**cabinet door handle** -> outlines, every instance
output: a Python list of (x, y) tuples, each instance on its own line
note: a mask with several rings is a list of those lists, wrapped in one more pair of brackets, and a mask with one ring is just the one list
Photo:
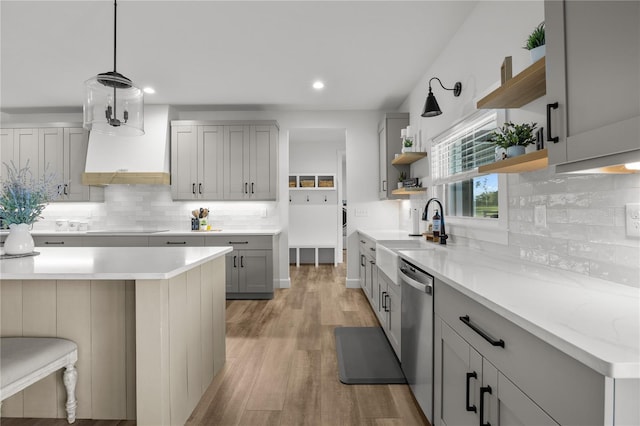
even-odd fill
[(237, 255), (234, 255), (233, 258), (233, 267), (236, 268), (237, 268)]
[(559, 142), (559, 138), (558, 136), (552, 137), (551, 124), (551, 109), (558, 109), (559, 105), (558, 102), (554, 102), (556, 103), (551, 103), (546, 105), (546, 110), (547, 132), (547, 141), (550, 142), (558, 143)]
[[(386, 312), (390, 312), (390, 303), (386, 303), (384, 307), (385, 311)], [(384, 293), (386, 293), (384, 297), (385, 297), (385, 302), (388, 299), (390, 302), (390, 295), (386, 292)]]
[(202, 183), (199, 183), (198, 186), (198, 193), (201, 194), (202, 194)]
[(196, 193), (195, 188), (195, 183), (192, 183), (192, 192), (195, 196)]
[(245, 194), (249, 193), (248, 192), (248, 183), (245, 182)]
[(252, 181), (251, 186), (251, 194), (254, 194), (254, 184)]
[(361, 254), (361, 261), (360, 265), (363, 267), (365, 267), (366, 266), (365, 261), (365, 256)]
[(491, 426), (491, 422), (484, 422), (484, 395), (487, 393), (491, 395), (492, 394), (492, 390), (490, 386), (485, 386), (487, 387), (481, 387), (480, 390), (480, 400), (479, 405), (480, 403), (479, 416), (479, 425), (482, 426)]
[(386, 296), (387, 292), (383, 291), (381, 294), (382, 299), (381, 304), (382, 308), (386, 311), (385, 312), (387, 311), (386, 303), (385, 305), (386, 300)]
[(227, 243), (232, 245), (236, 244), (248, 244), (248, 241), (230, 241)]
[(360, 243), (365, 244), (366, 242), (364, 240), (360, 240)]
[(58, 185), (57, 188), (57, 193), (58, 195), (62, 195), (63, 193), (63, 185)]
[(64, 188), (63, 191), (64, 195), (68, 195), (68, 184), (64, 184)]
[(186, 241), (166, 241), (166, 244), (169, 245), (186, 245)]
[(66, 243), (63, 241), (47, 241), (43, 244), (48, 245), (63, 245)]
[(370, 261), (371, 266), (372, 265), (375, 265), (377, 263), (374, 261)]
[(476, 325), (471, 322), (469, 315), (465, 315), (458, 318), (462, 321), (462, 322), (482, 337), (487, 341), (493, 346), (499, 346), (503, 348), (505, 347), (505, 342), (501, 339), (496, 339), (492, 337), (486, 332)]
[(384, 180), (382, 182), (382, 191), (387, 191), (387, 182), (388, 181)]
[(240, 267), (243, 268), (244, 266), (243, 262), (244, 256), (241, 256), (240, 259)]
[(475, 405), (470, 405), (470, 378), (477, 379), (477, 374), (474, 370), (474, 372), (467, 372), (466, 375), (466, 411), (475, 412), (477, 412), (477, 409)]
[(375, 252), (376, 250), (376, 248), (374, 247), (370, 247), (370, 250)]

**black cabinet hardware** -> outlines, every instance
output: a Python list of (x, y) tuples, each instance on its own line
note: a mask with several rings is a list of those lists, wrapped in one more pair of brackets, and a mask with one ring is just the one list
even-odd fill
[(64, 195), (68, 195), (68, 184), (64, 184), (64, 188), (63, 191)]
[(186, 241), (167, 241), (166, 244), (169, 245), (186, 245)]
[(65, 244), (64, 241), (47, 241), (46, 240), (45, 245), (63, 245)]
[(252, 181), (251, 186), (251, 194), (254, 194), (254, 184)]
[(236, 268), (237, 266), (237, 256), (233, 256), (233, 267)]
[(245, 182), (245, 194), (249, 193), (248, 192), (248, 183)]
[(361, 261), (360, 266), (364, 267), (366, 266), (365, 261), (365, 256), (361, 254)]
[(382, 304), (381, 302), (382, 307), (385, 311), (385, 312), (387, 311), (387, 307), (385, 301), (386, 303), (386, 298), (387, 292), (383, 291), (382, 294)]
[(244, 268), (244, 262), (243, 264), (244, 256), (241, 256), (240, 259), (240, 267), (243, 268)]
[(462, 322), (482, 337), (487, 341), (493, 346), (499, 346), (503, 348), (505, 347), (505, 342), (501, 339), (496, 339), (492, 337), (486, 332), (476, 325), (472, 323), (469, 316), (465, 315), (465, 316), (458, 317)]
[(233, 244), (231, 245), (238, 244), (248, 244), (248, 241), (229, 241), (228, 244)]
[(196, 193), (195, 188), (195, 183), (192, 183), (192, 192), (195, 196)]
[(554, 102), (556, 103), (547, 104), (546, 107), (547, 132), (547, 141), (550, 142), (558, 143), (559, 142), (559, 138), (558, 136), (552, 137), (551, 132), (551, 109), (557, 109), (559, 106), (558, 102)]
[(201, 194), (202, 194), (202, 183), (199, 183), (198, 186), (198, 193)]
[[(385, 303), (384, 310), (385, 308), (385, 312), (390, 312), (390, 303)], [(390, 302), (390, 295), (386, 292), (384, 293), (386, 293), (384, 297), (385, 297), (385, 301), (389, 300)]]
[(474, 370), (474, 372), (467, 372), (466, 375), (466, 411), (475, 412), (477, 412), (477, 409), (475, 405), (470, 405), (470, 381), (473, 377), (473, 379), (477, 379), (477, 374)]
[(479, 418), (479, 425), (482, 426), (491, 426), (491, 422), (484, 422), (484, 395), (487, 393), (491, 395), (492, 394), (492, 390), (490, 386), (485, 386), (487, 387), (481, 387), (480, 390), (480, 400), (479, 405), (480, 403)]

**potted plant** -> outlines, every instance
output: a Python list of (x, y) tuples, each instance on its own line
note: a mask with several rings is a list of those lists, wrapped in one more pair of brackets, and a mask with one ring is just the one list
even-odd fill
[(413, 141), (411, 137), (405, 137), (403, 140), (403, 144), (402, 153), (409, 152), (413, 152)]
[(37, 221), (47, 204), (58, 196), (58, 185), (54, 184), (54, 175), (46, 171), (39, 179), (35, 178), (29, 168), (29, 161), (24, 168), (18, 169), (13, 162), (9, 165), (5, 163), (7, 174), (6, 180), (2, 182), (0, 189), (0, 216), (5, 224), (9, 226), (10, 231), (5, 242), (4, 248), (6, 254), (27, 254), (33, 252), (34, 244), (30, 231), (31, 226)]
[(526, 40), (526, 45), (522, 47), (530, 51), (532, 63), (535, 62), (545, 56), (546, 51), (545, 44), (545, 23), (541, 22), (532, 32)]
[(506, 150), (506, 156), (511, 158), (525, 153), (525, 147), (536, 142), (535, 130), (538, 123), (531, 123), (515, 124), (509, 121), (510, 122), (505, 122), (503, 126), (490, 133), (488, 141), (492, 142), (497, 146), (497, 150), (500, 148)]
[(397, 186), (399, 190), (400, 189), (403, 187), (403, 183), (406, 178), (406, 173), (403, 171), (402, 170), (399, 174), (398, 182)]

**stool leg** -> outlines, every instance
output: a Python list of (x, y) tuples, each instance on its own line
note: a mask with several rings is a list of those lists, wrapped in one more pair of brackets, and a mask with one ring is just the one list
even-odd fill
[(67, 410), (67, 419), (70, 424), (75, 422), (76, 416), (77, 401), (75, 397), (75, 391), (77, 380), (77, 371), (74, 364), (70, 364), (65, 367), (63, 375), (63, 382), (65, 386), (67, 393), (66, 412)]

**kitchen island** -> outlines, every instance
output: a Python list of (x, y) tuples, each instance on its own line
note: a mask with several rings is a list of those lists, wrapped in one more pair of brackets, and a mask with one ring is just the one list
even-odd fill
[[(38, 247), (39, 256), (0, 260), (0, 335), (5, 336), (50, 336), (70, 339), (78, 343), (77, 417), (99, 419), (135, 419), (138, 425), (184, 424), (197, 402), (225, 361), (225, 255), (232, 251), (231, 247), (80, 247), (58, 248)], [(2, 413), (4, 417), (64, 418), (64, 386), (55, 373), (3, 402)]]

